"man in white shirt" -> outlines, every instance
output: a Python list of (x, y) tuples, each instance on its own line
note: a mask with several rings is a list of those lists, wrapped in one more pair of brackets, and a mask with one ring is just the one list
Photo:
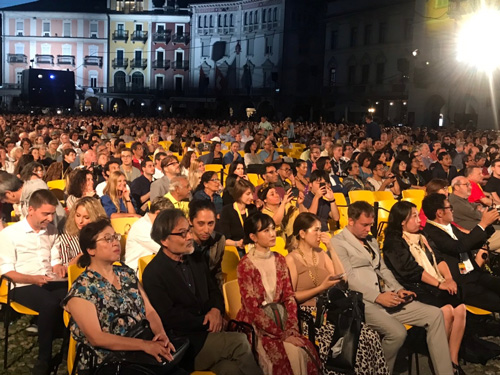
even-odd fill
[(38, 320), (38, 330), (39, 356), (32, 373), (38, 375), (46, 375), (50, 373), (50, 364), (52, 357), (52, 345), (53, 339), (59, 336), (63, 331), (62, 309), (60, 303), (67, 293), (67, 281), (61, 278), (65, 276), (66, 271), (61, 261), (58, 249), (54, 247), (58, 233), (56, 227), (51, 223), (55, 215), (58, 199), (48, 190), (36, 190), (30, 198), (27, 218), (10, 226), (0, 232), (0, 273), (14, 282), (13, 300), (39, 313)]
[(151, 237), (151, 230), (155, 219), (162, 210), (175, 208), (174, 207), (170, 200), (164, 197), (157, 197), (151, 204), (150, 211), (132, 225), (127, 236), (124, 259), (124, 263), (136, 271), (138, 270), (138, 261), (141, 257), (157, 253), (160, 248), (156, 242)]
[[(115, 171), (119, 171), (120, 169), (119, 163), (116, 161), (108, 161), (103, 168), (103, 173), (102, 173), (105, 180), (97, 185), (95, 189), (96, 193), (100, 198), (104, 195), (103, 191), (107, 184), (108, 179), (111, 173)], [(127, 188), (129, 189), (128, 185), (127, 183)]]

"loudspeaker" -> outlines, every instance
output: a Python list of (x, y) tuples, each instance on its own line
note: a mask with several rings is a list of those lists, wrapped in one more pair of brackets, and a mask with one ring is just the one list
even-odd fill
[(51, 70), (41, 69), (27, 69), (22, 72), (22, 89), (21, 94), (24, 100), (28, 101), (29, 105), (39, 107), (50, 107), (54, 108), (59, 107), (69, 108), (74, 106), (75, 96), (75, 82), (74, 73), (70, 71)]
[(219, 42), (215, 42), (212, 48), (212, 60), (217, 61), (223, 58), (225, 54), (226, 44), (226, 42), (224, 41), (217, 41)]

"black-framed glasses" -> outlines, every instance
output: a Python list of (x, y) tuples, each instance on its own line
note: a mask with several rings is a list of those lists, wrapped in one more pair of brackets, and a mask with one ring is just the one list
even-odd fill
[(188, 233), (192, 233), (192, 226), (189, 226), (187, 230), (185, 230), (178, 232), (172, 232), (167, 235), (179, 236), (183, 238), (184, 240), (187, 237)]
[(440, 208), (444, 210), (449, 209), (452, 211), (453, 211), (453, 206), (451, 205), (449, 206)]
[(174, 165), (181, 164), (177, 161), (169, 163), (166, 165), (168, 167), (172, 165)]
[(121, 240), (121, 234), (117, 233), (113, 234), (115, 235), (108, 235), (101, 238), (96, 239), (96, 242), (99, 241), (103, 240), (108, 243), (112, 243), (114, 240), (119, 241)]

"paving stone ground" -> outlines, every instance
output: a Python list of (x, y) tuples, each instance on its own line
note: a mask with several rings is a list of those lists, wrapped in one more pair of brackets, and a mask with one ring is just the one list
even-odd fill
[[(30, 321), (30, 317), (24, 316), (11, 324), (9, 331), (9, 343), (8, 366), (7, 370), (3, 370), (3, 343), (4, 331), (3, 320), (0, 324), (0, 336), (1, 340), (0, 347), (0, 374), (19, 375), (29, 375), (36, 359), (38, 347), (37, 343), (36, 336), (28, 334), (25, 330)], [(500, 358), (489, 360), (486, 365), (474, 364), (469, 364), (462, 366), (467, 375), (500, 375)], [(419, 356), (420, 370), (420, 375), (430, 375), (431, 373), (428, 366), (426, 357)], [(66, 363), (62, 363), (58, 370), (57, 375), (63, 375), (67, 374), (67, 370)], [(487, 337), (486, 339), (500, 345), (500, 337)], [(61, 340), (57, 340), (54, 347), (54, 353), (58, 352), (61, 344)], [(409, 371), (405, 371), (400, 375), (407, 375)], [(411, 373), (416, 374), (415, 367)], [(449, 375), (447, 374), (436, 374), (439, 375)]]

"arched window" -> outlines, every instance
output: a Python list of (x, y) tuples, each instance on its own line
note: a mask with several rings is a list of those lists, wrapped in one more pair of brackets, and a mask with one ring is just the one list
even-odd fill
[(132, 90), (134, 91), (138, 91), (143, 89), (144, 87), (144, 76), (141, 72), (137, 72), (137, 71), (132, 74)]
[(278, 19), (278, 11), (277, 7), (275, 7), (273, 13), (273, 19), (275, 23)]
[(200, 15), (198, 18), (198, 27), (202, 28), (200, 27), (202, 27), (202, 22), (201, 21), (202, 19)]
[(268, 15), (268, 22), (272, 22), (272, 14), (271, 10), (269, 10)]
[(254, 18), (254, 24), (258, 24), (258, 11), (255, 11)]
[(253, 23), (253, 13), (254, 12), (250, 11), (249, 16), (249, 24), (252, 25)]
[(122, 71), (117, 71), (114, 75), (114, 88), (116, 92), (121, 92), (125, 91), (126, 87), (126, 73)]
[(227, 14), (225, 14), (224, 17), (224, 27), (227, 27), (228, 26), (227, 21)]
[(210, 25), (210, 27), (213, 27), (213, 17), (211, 14), (209, 17)]
[(263, 9), (262, 12), (262, 23), (266, 23), (266, 9)]
[(204, 28), (208, 27), (207, 22), (207, 17), (205, 14), (204, 19), (204, 25), (203, 26)]
[(221, 16), (219, 13), (218, 18), (218, 27), (221, 27), (222, 26), (221, 21)]
[(233, 19), (233, 14), (230, 14), (230, 26), (233, 27), (234, 26)]
[(244, 25), (246, 26), (248, 23), (248, 13), (245, 13), (244, 16)]

